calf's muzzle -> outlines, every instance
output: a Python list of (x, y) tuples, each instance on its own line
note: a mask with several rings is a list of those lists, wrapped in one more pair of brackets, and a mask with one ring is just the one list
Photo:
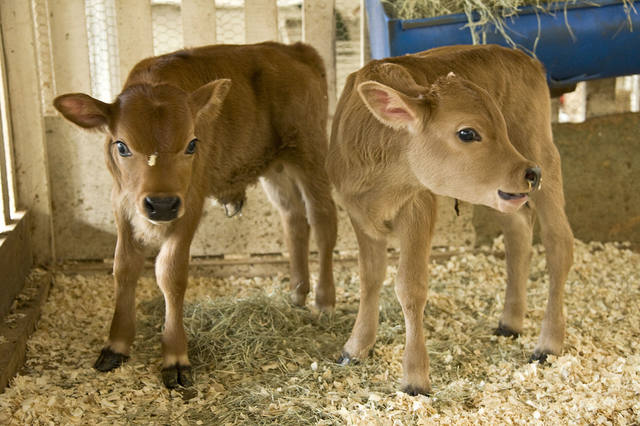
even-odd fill
[(145, 213), (150, 220), (155, 221), (164, 222), (171, 221), (177, 218), (181, 203), (181, 199), (175, 196), (167, 197), (156, 197), (146, 196), (144, 200)]

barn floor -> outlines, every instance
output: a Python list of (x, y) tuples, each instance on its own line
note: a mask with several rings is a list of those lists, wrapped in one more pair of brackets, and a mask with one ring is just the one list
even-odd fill
[(160, 332), (163, 302), (151, 277), (142, 278), (138, 291), (138, 335), (128, 364), (112, 373), (99, 373), (91, 368), (105, 336), (112, 309), (112, 282), (108, 274), (57, 274), (36, 332), (29, 341), (26, 366), (0, 397), (0, 424), (261, 424), (427, 424), (450, 423), (639, 424), (640, 418), (640, 254), (630, 251), (625, 245), (576, 242), (575, 263), (566, 287), (567, 335), (564, 354), (545, 366), (526, 363), (534, 347), (546, 299), (547, 280), (543, 250), (536, 245), (529, 289), (529, 308), (524, 335), (515, 340), (491, 335), (502, 307), (504, 272), (501, 241), (497, 239), (489, 253), (468, 253), (431, 265), (430, 295), (425, 317), (434, 396), (411, 397), (398, 391), (404, 335), (403, 316), (393, 293), (394, 267), (390, 267), (383, 291), (379, 334), (373, 356), (357, 365), (344, 367), (334, 363), (353, 323), (357, 310), (357, 268), (337, 274), (338, 304), (335, 316), (329, 317), (289, 305), (285, 297), (288, 281), (282, 274), (264, 278), (213, 279), (197, 271), (191, 279), (185, 316), (190, 336), (190, 356), (195, 368), (195, 387), (181, 391), (167, 391), (160, 382)]

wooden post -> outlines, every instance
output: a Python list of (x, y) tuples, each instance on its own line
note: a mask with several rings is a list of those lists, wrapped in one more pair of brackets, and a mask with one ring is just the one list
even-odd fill
[(621, 113), (634, 111), (634, 93), (633, 80), (638, 76), (624, 76), (615, 78), (615, 96), (616, 112)]
[(216, 17), (215, 2), (212, 0), (182, 0), (181, 7), (184, 47), (194, 47), (216, 43)]
[(51, 31), (49, 5), (49, 0), (32, 0), (32, 8), (35, 28), (36, 54), (38, 63), (40, 82), (42, 107), (45, 117), (54, 116), (58, 113), (53, 106), (52, 101), (56, 95), (55, 90), (51, 38)]
[(0, 120), (1, 124), (0, 147), (0, 187), (2, 193), (0, 197), (0, 216), (0, 226), (4, 227), (12, 222), (12, 216), (17, 211), (16, 198), (17, 193), (14, 173), (14, 169), (15, 162), (13, 154), (13, 138), (12, 125), (10, 113), (10, 105), (8, 97), (8, 86), (6, 78), (5, 55), (1, 32), (0, 32)]
[(91, 93), (91, 80), (84, 0), (48, 0), (51, 32), (51, 46), (56, 94), (75, 92)]
[(265, 41), (278, 41), (278, 36), (277, 9), (277, 4), (276, 0), (245, 0), (245, 43), (255, 43)]
[(15, 157), (15, 169), (20, 171), (16, 184), (18, 208), (30, 209), (30, 230), (33, 243), (34, 259), (35, 263), (49, 263), (55, 260), (52, 227), (52, 209), (43, 117), (39, 83), (38, 66), (36, 58), (32, 8), (30, 1), (0, 1), (0, 14), (2, 34), (2, 40), (4, 44), (6, 73), (13, 133), (13, 145)]
[(327, 75), (328, 89), (329, 113), (332, 117), (336, 103), (336, 61), (335, 38), (335, 19), (334, 14), (335, 0), (305, 0), (303, 5), (304, 9), (303, 14), (303, 40), (317, 49), (324, 61)]
[(135, 64), (146, 57), (153, 56), (153, 41), (152, 26), (151, 5), (150, 0), (115, 0), (116, 12), (116, 26), (118, 37), (118, 46), (120, 83), (119, 86), (123, 85), (129, 73)]
[[(12, 222), (11, 213), (10, 186), (9, 181), (10, 171), (6, 168), (5, 143), (3, 132), (0, 135), (0, 238), (8, 225)], [(4, 130), (4, 126), (3, 128), (0, 130)]]
[(367, 15), (366, 11), (365, 0), (360, 0), (360, 43), (361, 47), (360, 54), (360, 63), (361, 67), (363, 66), (371, 60), (370, 43), (368, 29)]
[(640, 112), (640, 75), (635, 75), (630, 77), (631, 79), (631, 101), (630, 110), (633, 112)]

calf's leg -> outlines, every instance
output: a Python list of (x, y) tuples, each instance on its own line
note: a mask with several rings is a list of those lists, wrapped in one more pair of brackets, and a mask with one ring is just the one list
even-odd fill
[(548, 301), (543, 320), (539, 340), (530, 359), (544, 361), (548, 354), (560, 355), (565, 335), (564, 294), (564, 286), (573, 261), (573, 235), (564, 210), (564, 197), (559, 167), (545, 182), (542, 189), (533, 196), (541, 227), (541, 239), (546, 251), (546, 257), (550, 283)]
[(188, 278), (189, 250), (191, 240), (174, 235), (170, 237), (164, 242), (156, 259), (155, 269), (157, 282), (164, 296), (165, 304), (165, 321), (162, 336), (163, 363), (162, 378), (166, 387), (175, 389), (178, 385), (187, 386), (192, 385), (191, 369), (187, 351), (187, 339), (183, 324), (183, 304)]
[(142, 248), (137, 245), (133, 239), (130, 224), (116, 214), (116, 220), (118, 227), (118, 236), (114, 259), (114, 270), (115, 308), (110, 328), (109, 337), (93, 367), (100, 371), (109, 371), (118, 367), (128, 360), (130, 348), (135, 335), (135, 288), (144, 264), (144, 256)]
[(495, 211), (490, 211), (498, 220), (504, 235), (507, 271), (507, 282), (504, 306), (502, 315), (495, 333), (502, 336), (517, 337), (523, 330), (523, 324), (526, 311), (526, 286), (529, 274), (532, 249), (533, 219), (533, 208), (525, 206), (513, 214), (506, 214)]
[(366, 234), (359, 226), (356, 221), (352, 219), (352, 223), (357, 239), (359, 249), (360, 297), (358, 314), (350, 337), (344, 346), (342, 354), (338, 362), (345, 365), (355, 359), (361, 359), (366, 357), (373, 346), (375, 342), (379, 316), (379, 294), (385, 276), (387, 264), (386, 240), (375, 239)]
[(431, 391), (429, 375), (429, 361), (423, 329), (423, 316), (426, 303), (428, 286), (428, 260), (435, 219), (435, 211), (436, 203), (435, 198), (431, 193), (426, 193), (409, 205), (406, 206), (393, 223), (400, 241), (400, 256), (395, 290), (405, 318), (406, 340), (403, 358), (403, 390), (410, 395), (427, 394)]
[(333, 252), (337, 237), (337, 217), (336, 208), (331, 195), (329, 179), (323, 166), (324, 162), (323, 157), (321, 162), (317, 161), (302, 167), (293, 167), (293, 172), (296, 177), (296, 184), (303, 197), (307, 218), (313, 231), (318, 248), (319, 262), (319, 275), (316, 287), (316, 306), (322, 311), (332, 311), (335, 306), (335, 288), (333, 274)]
[(281, 217), (286, 243), (290, 258), (290, 288), (292, 302), (297, 305), (304, 306), (309, 287), (309, 278), (308, 259), (310, 230), (305, 215), (305, 208), (301, 195), (294, 182), (283, 165), (279, 164), (275, 166), (261, 178), (261, 183), (269, 200), (278, 210)]

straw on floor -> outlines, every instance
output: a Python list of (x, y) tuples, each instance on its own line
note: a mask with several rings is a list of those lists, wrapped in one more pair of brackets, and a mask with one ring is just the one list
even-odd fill
[(378, 339), (371, 357), (352, 367), (334, 363), (353, 324), (357, 310), (358, 292), (357, 268), (337, 275), (338, 305), (333, 317), (290, 305), (286, 297), (287, 277), (215, 279), (196, 272), (187, 293), (185, 320), (190, 336), (190, 356), (195, 368), (195, 384), (192, 389), (167, 391), (160, 380), (160, 341), (163, 301), (152, 277), (142, 278), (138, 290), (138, 332), (129, 363), (112, 373), (99, 373), (91, 367), (107, 333), (113, 301), (111, 276), (104, 274), (82, 275), (58, 274), (38, 327), (29, 343), (27, 365), (0, 398), (0, 424), (453, 424), (540, 423), (549, 424), (639, 424), (640, 415), (640, 254), (630, 251), (626, 245), (576, 242), (575, 263), (566, 286), (567, 336), (564, 353), (545, 366), (526, 362), (536, 342), (549, 284), (542, 247), (535, 246), (529, 290), (529, 306), (524, 334), (516, 340), (492, 335), (502, 309), (505, 274), (501, 239), (485, 253), (467, 253), (431, 266), (429, 299), (424, 322), (431, 361), (432, 396), (411, 397), (399, 391), (405, 325), (392, 288), (396, 269), (390, 265), (383, 291)]

